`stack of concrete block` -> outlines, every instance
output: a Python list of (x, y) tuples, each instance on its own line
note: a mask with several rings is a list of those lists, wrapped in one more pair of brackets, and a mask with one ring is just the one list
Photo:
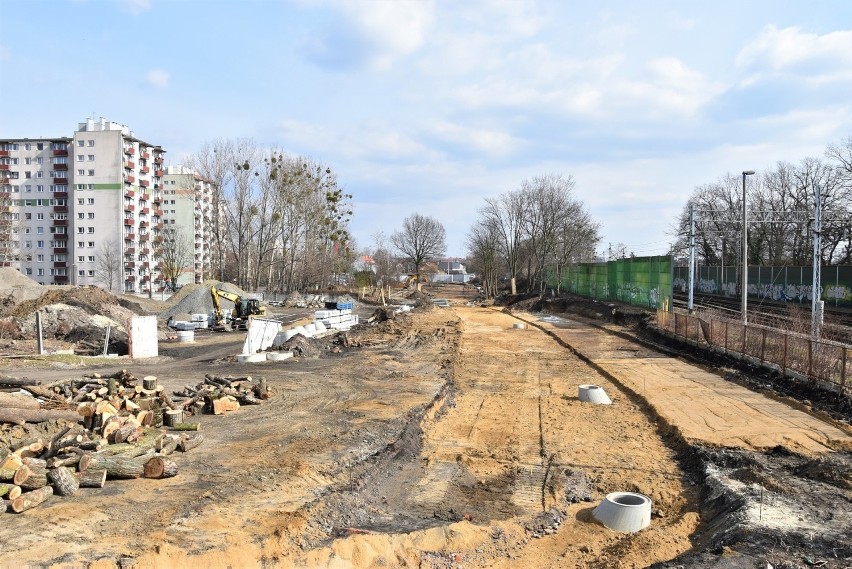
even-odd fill
[(315, 311), (314, 318), (314, 324), (320, 324), (327, 329), (338, 331), (347, 330), (352, 326), (358, 324), (359, 320), (357, 315), (352, 315), (352, 303), (344, 303), (349, 305), (345, 308), (319, 310)]

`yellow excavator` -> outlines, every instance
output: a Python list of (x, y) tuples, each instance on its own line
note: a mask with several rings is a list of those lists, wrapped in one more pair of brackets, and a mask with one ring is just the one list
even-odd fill
[[(218, 288), (214, 285), (211, 289), (211, 294), (214, 306), (215, 324), (215, 329), (222, 330), (228, 330), (234, 328), (245, 329), (249, 316), (265, 316), (266, 312), (265, 307), (261, 306), (257, 299), (245, 299), (238, 295)], [(221, 308), (220, 297), (233, 302), (234, 308), (229, 319), (226, 319)]]

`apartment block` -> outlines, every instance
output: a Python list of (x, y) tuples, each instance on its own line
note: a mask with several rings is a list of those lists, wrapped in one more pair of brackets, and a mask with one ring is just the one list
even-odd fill
[(185, 267), (177, 279), (177, 285), (199, 283), (211, 276), (211, 244), (213, 240), (212, 229), (214, 184), (190, 169), (180, 166), (168, 166), (163, 178), (162, 205), (166, 257), (181, 257), (179, 265)]
[(102, 119), (80, 123), (72, 138), (26, 139), (0, 139), (0, 263), (16, 267), (41, 284), (95, 285), (118, 291), (142, 293), (162, 290), (164, 283), (158, 269), (163, 251), (163, 201), (164, 149), (137, 138), (127, 126)]

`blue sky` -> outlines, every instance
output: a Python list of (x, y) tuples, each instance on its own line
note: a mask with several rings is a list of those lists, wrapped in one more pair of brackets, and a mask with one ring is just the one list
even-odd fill
[(391, 233), (413, 211), (437, 217), (447, 228), (449, 255), (465, 254), (465, 236), (484, 198), (517, 188), (525, 178), (552, 172), (575, 177), (577, 195), (603, 227), (604, 244), (621, 242), (638, 255), (665, 253), (674, 221), (695, 186), (744, 169), (765, 170), (778, 162), (822, 155), (826, 145), (852, 135), (852, 1), (838, 1), (588, 2), (431, 1), (409, 2), (314, 0), (271, 1), (163, 0), (0, 0), (0, 137), (68, 136), (89, 115), (129, 125), (138, 137), (166, 148), (172, 164), (215, 138), (242, 138), (326, 162), (337, 171), (342, 186), (354, 195), (353, 233), (360, 247), (372, 246), (375, 232)]

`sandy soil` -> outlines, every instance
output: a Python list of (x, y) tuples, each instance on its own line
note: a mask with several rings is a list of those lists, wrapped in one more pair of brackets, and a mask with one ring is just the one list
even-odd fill
[[(224, 416), (201, 416), (205, 444), (177, 458), (181, 473), (170, 480), (111, 481), (102, 490), (85, 490), (73, 498), (59, 498), (19, 516), (1, 515), (0, 566), (191, 567), (639, 567), (688, 561), (690, 566), (733, 567), (771, 558), (744, 547), (723, 549), (719, 543), (737, 544), (743, 532), (720, 539), (720, 526), (783, 532), (800, 493), (782, 494), (779, 481), (794, 472), (804, 481), (825, 485), (823, 511), (831, 511), (830, 490), (843, 499), (843, 479), (833, 482), (815, 460), (844, 445), (842, 426), (798, 421), (795, 428), (820, 434), (785, 437), (775, 445), (777, 457), (766, 457), (756, 445), (720, 449), (732, 440), (764, 440), (758, 434), (710, 441), (720, 430), (707, 423), (707, 441), (697, 429), (675, 428), (677, 416), (693, 417), (712, 406), (718, 392), (692, 389), (686, 404), (675, 398), (646, 400), (638, 393), (636, 369), (604, 367), (590, 347), (586, 362), (539, 328), (513, 329), (516, 317), (498, 310), (457, 304), (453, 308), (418, 311), (349, 335), (348, 347), (331, 352), (320, 345), (321, 358), (237, 366), (225, 357), (237, 352), (243, 336), (209, 335), (192, 346), (162, 345), (163, 356), (153, 363), (124, 365), (135, 375), (155, 374), (169, 390), (196, 383), (207, 373), (263, 375), (276, 390), (271, 401)], [(650, 528), (635, 534), (617, 534), (594, 522), (590, 512), (608, 491), (638, 491), (651, 497), (655, 508)], [(594, 406), (577, 400), (577, 385), (591, 383), (604, 387), (614, 404)], [(770, 436), (776, 428), (769, 420), (792, 409), (762, 406), (747, 427)], [(752, 512), (753, 500), (737, 504), (731, 486), (750, 493), (757, 479), (774, 498)], [(844, 518), (836, 516), (809, 525), (842, 535)], [(27, 370), (27, 376), (55, 379), (69, 370)], [(748, 516), (757, 516), (781, 527), (758, 527)], [(599, 336), (596, 347), (606, 344), (604, 331), (588, 329)], [(15, 376), (15, 369), (0, 362), (0, 372)], [(660, 380), (676, 384), (674, 371)], [(665, 409), (681, 405), (679, 415)], [(816, 441), (811, 449), (800, 440)]]

